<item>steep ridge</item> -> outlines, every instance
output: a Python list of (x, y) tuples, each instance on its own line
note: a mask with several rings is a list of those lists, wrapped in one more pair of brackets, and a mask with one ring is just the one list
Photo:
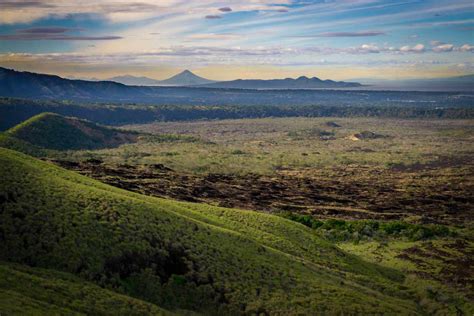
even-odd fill
[(21, 96), (27, 98), (72, 99), (80, 100), (85, 99), (94, 99), (98, 100), (103, 99), (109, 100), (128, 99), (132, 97), (139, 97), (144, 95), (144, 91), (137, 88), (109, 81), (96, 81), (74, 80), (65, 79), (58, 76), (26, 72), (17, 71), (0, 67), (0, 95), (7, 97)]
[(186, 309), (208, 314), (266, 314), (361, 313), (415, 314), (419, 311), (413, 294), (404, 288), (402, 273), (365, 262), (342, 251), (316, 236), (313, 231), (299, 224), (274, 216), (253, 212), (180, 202), (144, 196), (112, 187), (8, 149), (0, 149), (0, 223), (0, 260), (12, 261), (72, 273), (95, 283), (150, 302), (171, 310)]

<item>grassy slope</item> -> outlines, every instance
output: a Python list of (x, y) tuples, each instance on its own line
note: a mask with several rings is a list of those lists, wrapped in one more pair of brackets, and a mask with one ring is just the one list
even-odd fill
[(331, 312), (409, 314), (420, 312), (412, 292), (402, 285), (403, 276), (395, 270), (368, 263), (344, 252), (319, 238), (308, 228), (278, 217), (246, 211), (233, 210), (148, 197), (120, 190), (7, 149), (0, 149), (0, 259), (70, 272), (109, 288), (152, 302), (169, 309), (191, 309), (206, 313), (253, 313), (266, 312), (274, 314)]
[(0, 262), (0, 314), (13, 315), (130, 315), (172, 315), (154, 305), (104, 289), (69, 274), (46, 269), (32, 268), (15, 264)]
[(91, 122), (69, 117), (64, 117), (60, 115), (51, 113), (42, 113), (31, 118), (6, 131), (5, 134), (28, 143), (45, 148), (59, 150), (82, 149), (94, 149), (99, 148), (114, 147), (121, 144), (135, 141), (138, 135), (133, 132), (125, 132), (101, 126)]

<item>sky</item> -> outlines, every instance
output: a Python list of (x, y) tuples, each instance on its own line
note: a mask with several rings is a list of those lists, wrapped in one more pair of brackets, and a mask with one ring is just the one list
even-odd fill
[(224, 80), (255, 78), (267, 79), (304, 76), (340, 80), (367, 78), (388, 79), (431, 78), (474, 74), (474, 1), (438, 0), (239, 0), (80, 0), (40, 0), (32, 1), (0, 0), (0, 66), (20, 70), (56, 74), (70, 78), (92, 78), (103, 79), (125, 74), (164, 79), (186, 68), (209, 79)]

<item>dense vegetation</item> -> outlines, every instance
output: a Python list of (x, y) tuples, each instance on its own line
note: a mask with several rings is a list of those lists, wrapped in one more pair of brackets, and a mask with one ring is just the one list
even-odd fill
[(5, 132), (6, 137), (14, 138), (22, 142), (26, 142), (38, 147), (56, 150), (89, 149), (112, 147), (136, 141), (138, 137), (138, 133), (118, 130), (104, 127), (91, 122), (75, 118), (67, 117), (52, 113), (43, 113), (33, 117), (10, 129)]
[(306, 215), (287, 212), (280, 215), (286, 218), (295, 221), (319, 231), (321, 235), (330, 240), (335, 241), (346, 241), (351, 240), (357, 242), (364, 240), (376, 240), (383, 241), (389, 238), (405, 238), (409, 240), (414, 241), (429, 239), (435, 237), (445, 237), (454, 234), (447, 226), (432, 224), (425, 225), (409, 223), (401, 221), (392, 221), (382, 222), (373, 220), (349, 221), (338, 219), (319, 220), (310, 215)]
[(413, 314), (422, 311), (416, 303), (418, 299), (403, 285), (404, 276), (398, 271), (367, 263), (357, 257), (347, 254), (320, 238), (310, 229), (282, 218), (258, 213), (147, 197), (114, 188), (13, 151), (0, 148), (0, 259), (69, 272), (107, 288), (146, 300), (168, 309), (190, 309), (208, 314), (239, 313), (301, 314), (330, 312), (337, 313), (392, 313)]
[(73, 103), (66, 101), (39, 101), (20, 99), (0, 98), (0, 130), (6, 130), (35, 115), (45, 112), (52, 112), (67, 116), (71, 116), (89, 120), (106, 125), (117, 125), (143, 123), (158, 121), (203, 120), (274, 117), (376, 117), (399, 118), (444, 118), (461, 119), (474, 118), (474, 109), (468, 106), (469, 102), (447, 102), (442, 106), (437, 107), (422, 105), (409, 107), (405, 105), (395, 104), (389, 106), (376, 102), (370, 105), (366, 104), (359, 105), (352, 101), (334, 106), (331, 102), (319, 102), (308, 105), (301, 105), (295, 104), (290, 100), (283, 104), (268, 103), (261, 105), (227, 105), (223, 103), (219, 105), (173, 105), (153, 104), (145, 105), (123, 104), (95, 104)]

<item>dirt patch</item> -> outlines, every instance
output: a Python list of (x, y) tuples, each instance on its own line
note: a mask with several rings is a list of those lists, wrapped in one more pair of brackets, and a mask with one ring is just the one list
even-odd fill
[(383, 135), (370, 131), (361, 131), (363, 132), (353, 134), (353, 135), (348, 136), (348, 139), (355, 141), (366, 140), (383, 138), (387, 138), (388, 136)]
[[(428, 170), (433, 170), (443, 168), (455, 168), (459, 166), (474, 166), (474, 163), (472, 159), (472, 155), (459, 155), (455, 157), (449, 156), (436, 156), (432, 155), (428, 156), (424, 156), (432, 160), (425, 163), (401, 164), (394, 164), (390, 166), (390, 169), (394, 171), (405, 172), (414, 172)], [(469, 176), (473, 176), (472, 172)]]
[(333, 121), (329, 121), (325, 123), (326, 126), (334, 128), (339, 128), (342, 126), (337, 123)]

